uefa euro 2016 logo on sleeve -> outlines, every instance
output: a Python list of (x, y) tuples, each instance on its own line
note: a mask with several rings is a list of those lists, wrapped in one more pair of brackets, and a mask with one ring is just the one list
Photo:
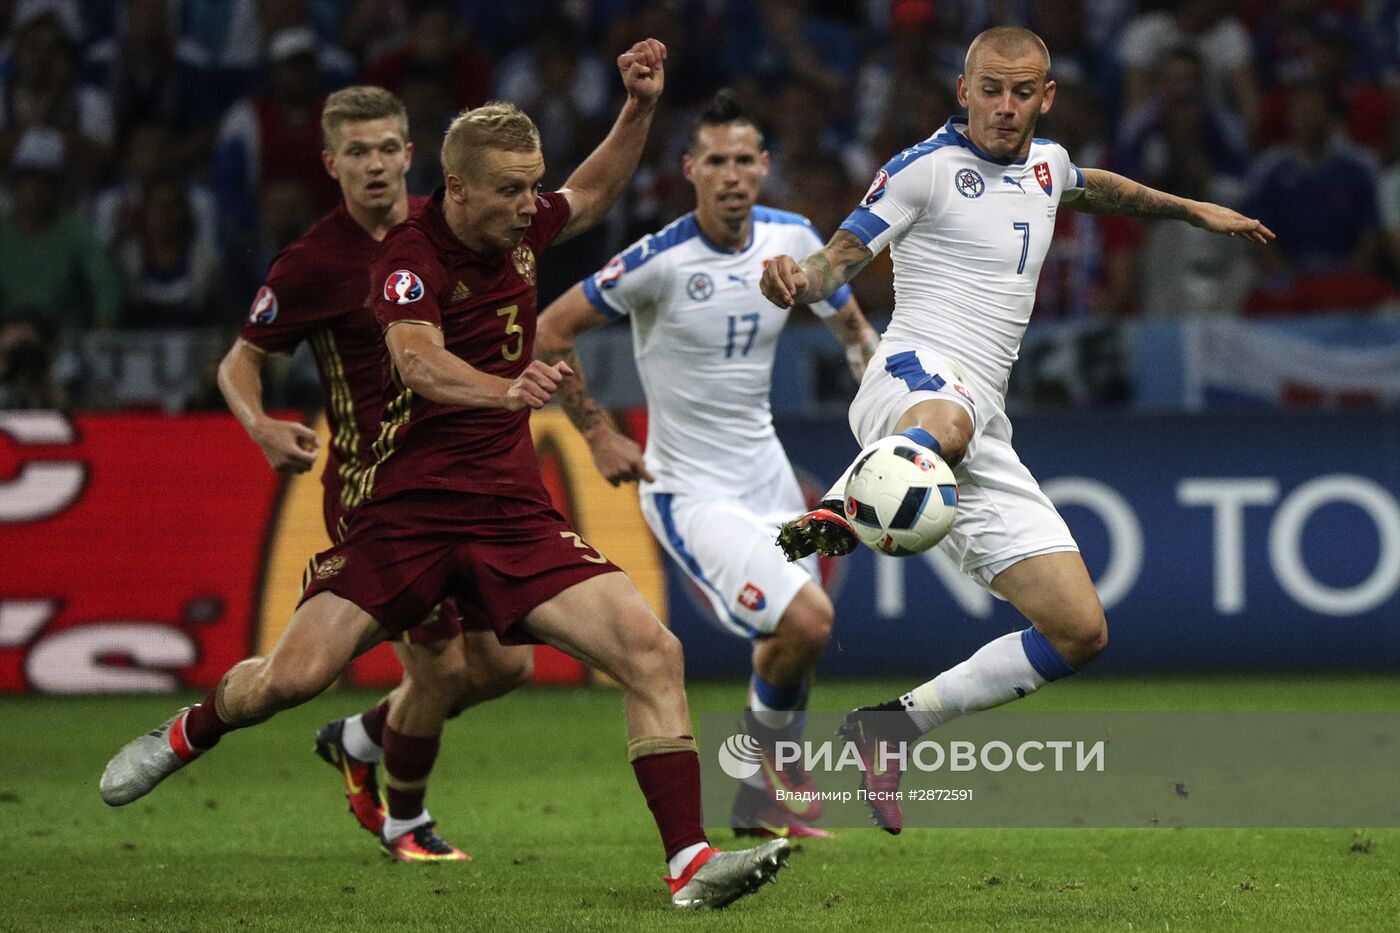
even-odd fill
[(279, 308), (276, 296), (270, 286), (264, 285), (259, 289), (251, 306), (248, 319), (251, 324), (270, 324), (276, 319)]
[(889, 179), (889, 174), (885, 169), (881, 169), (877, 173), (862, 201), (862, 205), (868, 207), (874, 204), (884, 196)]
[(969, 168), (963, 168), (955, 173), (955, 186), (958, 192), (963, 196), (970, 199), (974, 199), (981, 196), (985, 189), (985, 183), (983, 178), (976, 170)]
[(397, 270), (389, 275), (384, 286), (384, 299), (399, 305), (415, 302), (423, 297), (424, 289), (421, 279), (412, 272), (405, 270)]

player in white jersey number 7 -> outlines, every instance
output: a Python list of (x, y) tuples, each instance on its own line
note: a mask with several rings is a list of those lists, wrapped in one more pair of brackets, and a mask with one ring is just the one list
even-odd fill
[[(953, 466), (961, 488), (956, 519), (940, 546), (962, 569), (1023, 612), (1032, 627), (995, 639), (961, 663), (894, 701), (851, 712), (841, 730), (866, 757), (866, 782), (874, 792), (897, 790), (901, 773), (874, 759), (883, 744), (911, 740), (954, 717), (1006, 703), (1081, 668), (1107, 646), (1107, 625), (1094, 587), (1066, 525), (1013, 450), (1002, 398), (1034, 301), (1035, 286), (1060, 206), (1096, 213), (1183, 220), (1201, 228), (1265, 244), (1275, 236), (1264, 225), (1225, 207), (1168, 195), (1106, 171), (1076, 168), (1062, 147), (1033, 135), (1038, 117), (1050, 110), (1055, 94), (1047, 48), (1034, 32), (999, 26), (979, 34), (969, 47), (956, 95), (969, 114), (898, 154), (880, 170), (865, 197), (826, 246), (801, 260), (779, 255), (768, 264), (760, 287), (767, 298), (780, 307), (817, 302), (848, 282), (884, 247), (891, 247), (897, 300), (892, 319), (850, 410), (850, 425), (862, 446), (891, 435), (903, 435), (934, 450)], [(785, 524), (780, 543), (791, 560), (807, 553), (845, 554), (856, 546), (840, 506), (847, 476), (842, 476), (820, 508)], [(875, 821), (894, 834), (904, 819), (894, 795), (871, 794)]]

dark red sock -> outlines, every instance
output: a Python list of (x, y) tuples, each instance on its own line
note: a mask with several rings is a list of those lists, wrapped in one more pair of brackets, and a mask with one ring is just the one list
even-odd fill
[(396, 819), (411, 819), (420, 815), (423, 810), (426, 791), (426, 781), (432, 769), (439, 750), (440, 736), (426, 737), (411, 736), (398, 732), (390, 726), (383, 730), (384, 766), (388, 778), (386, 796), (390, 816)]
[(706, 842), (701, 819), (701, 793), (699, 760), (696, 751), (676, 751), (634, 759), (632, 763), (636, 777), (657, 824), (668, 860), (687, 846)]
[(191, 708), (184, 722), (185, 736), (190, 744), (200, 751), (204, 751), (213, 747), (225, 733), (233, 731), (236, 727), (224, 722), (219, 716), (216, 709), (216, 697), (218, 690), (217, 685), (210, 692), (203, 702)]
[(384, 732), (389, 712), (390, 704), (388, 696), (377, 705), (361, 714), (362, 725), (371, 741), (380, 747), (384, 747)]

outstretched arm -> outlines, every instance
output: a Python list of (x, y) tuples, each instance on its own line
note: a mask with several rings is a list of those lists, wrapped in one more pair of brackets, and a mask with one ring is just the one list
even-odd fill
[(606, 138), (572, 174), (559, 191), (569, 200), (572, 215), (555, 242), (562, 241), (583, 232), (598, 223), (622, 194), (635, 171), (642, 153), (658, 99), (664, 86), (664, 62), (667, 53), (664, 44), (654, 39), (645, 39), (617, 58), (628, 97), (618, 117)]
[(607, 318), (590, 305), (581, 283), (574, 286), (542, 312), (538, 320), (535, 347), (536, 359), (548, 364), (564, 363), (573, 374), (561, 383), (557, 395), (563, 409), (571, 422), (588, 443), (591, 455), (600, 474), (614, 486), (624, 482), (655, 480), (646, 468), (642, 451), (635, 441), (619, 432), (614, 426), (608, 412), (596, 404), (589, 391), (583, 369), (578, 360), (575, 345), (577, 335), (607, 322)]
[(502, 408), (515, 412), (526, 407), (537, 410), (543, 408), (564, 378), (572, 372), (564, 365), (550, 366), (535, 360), (514, 380), (490, 374), (477, 369), (446, 349), (442, 333), (437, 327), (425, 322), (400, 320), (390, 324), (384, 335), (393, 366), (404, 386), (423, 397), (440, 404), (471, 408)]
[(871, 250), (854, 234), (846, 230), (839, 230), (824, 247), (799, 262), (789, 256), (781, 255), (767, 261), (760, 283), (761, 291), (768, 300), (779, 307), (792, 307), (797, 304), (809, 304), (826, 299), (855, 276), (873, 257)]
[(826, 319), (825, 324), (845, 346), (846, 360), (857, 383), (862, 379), (866, 366), (875, 353), (879, 338), (862, 313), (853, 295), (836, 314)]
[(1085, 188), (1078, 198), (1061, 202), (1067, 207), (1085, 212), (1149, 218), (1179, 219), (1205, 230), (1234, 236), (1239, 235), (1253, 242), (1267, 245), (1276, 235), (1259, 221), (1217, 204), (1187, 199), (1153, 189), (1118, 174), (1098, 169), (1084, 169)]

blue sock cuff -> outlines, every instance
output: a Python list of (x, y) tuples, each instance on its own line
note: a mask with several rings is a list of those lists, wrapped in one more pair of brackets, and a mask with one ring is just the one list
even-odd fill
[(1022, 631), (1022, 646), (1032, 666), (1043, 679), (1050, 682), (1075, 673), (1075, 671), (1041, 633), (1034, 626)]
[(932, 450), (941, 456), (942, 452), (941, 446), (937, 440), (925, 429), (918, 427), (913, 427), (902, 432), (897, 436), (902, 436), (907, 438)]
[(791, 685), (780, 686), (769, 683), (755, 673), (752, 678), (752, 688), (757, 699), (768, 709), (785, 711), (796, 709), (802, 700), (805, 690), (805, 680)]

